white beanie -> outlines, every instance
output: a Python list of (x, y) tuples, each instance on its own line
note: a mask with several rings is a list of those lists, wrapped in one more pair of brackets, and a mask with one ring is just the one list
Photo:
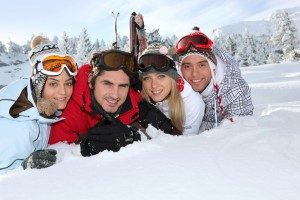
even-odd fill
[(57, 44), (53, 44), (47, 37), (42, 36), (38, 36), (34, 37), (31, 42), (31, 46), (32, 50), (29, 53), (29, 58), (33, 71), (32, 69), (31, 81), (33, 89), (33, 92), (35, 100), (42, 98), (42, 94), (46, 80), (48, 75), (42, 73), (40, 67), (41, 69), (41, 65), (37, 65), (44, 57), (52, 55), (62, 55), (62, 53), (58, 47)]

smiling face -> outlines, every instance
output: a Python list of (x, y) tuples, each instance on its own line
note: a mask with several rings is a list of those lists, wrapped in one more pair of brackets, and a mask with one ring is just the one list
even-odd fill
[(142, 77), (142, 83), (144, 92), (155, 102), (160, 102), (166, 99), (169, 95), (171, 91), (172, 85), (172, 79), (170, 76), (160, 73), (150, 73)]
[(208, 61), (203, 57), (199, 55), (190, 55), (188, 56), (182, 60), (181, 69), (182, 74), (185, 80), (189, 81), (188, 82), (192, 87), (194, 91), (200, 92), (200, 93), (204, 91), (204, 90), (210, 82), (212, 78), (211, 71)]
[(42, 97), (49, 100), (53, 102), (57, 105), (59, 110), (61, 110), (65, 108), (72, 94), (73, 90), (73, 78), (67, 74), (67, 73), (64, 69), (61, 74), (56, 76), (48, 76), (43, 90)]
[(129, 76), (121, 69), (117, 71), (103, 71), (103, 73), (97, 77), (94, 86), (94, 90), (93, 90), (96, 101), (101, 105), (104, 110), (105, 111), (109, 113), (115, 113), (119, 108), (125, 101), (127, 97), (129, 91), (130, 81)]

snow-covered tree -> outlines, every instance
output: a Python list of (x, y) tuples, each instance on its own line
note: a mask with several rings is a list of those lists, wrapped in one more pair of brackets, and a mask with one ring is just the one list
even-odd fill
[(23, 49), (22, 46), (19, 45), (14, 42), (10, 41), (8, 44), (8, 52), (10, 56), (16, 56), (14, 55), (19, 54), (23, 53)]
[(167, 35), (162, 41), (162, 45), (166, 46), (168, 48), (175, 46), (174, 45), (173, 41), (171, 39), (171, 37), (170, 39)]
[(267, 63), (268, 57), (270, 53), (273, 48), (273, 46), (270, 42), (270, 36), (268, 35), (263, 35), (256, 37), (255, 41), (256, 43), (256, 51), (257, 49), (256, 57), (259, 65)]
[(153, 43), (162, 43), (162, 38), (159, 33), (159, 29), (154, 29), (154, 30), (148, 33), (147, 36), (147, 41), (149, 45)]
[(127, 37), (126, 35), (122, 37), (121, 42), (121, 49), (125, 51), (129, 51), (129, 40), (128, 35)]
[(267, 60), (267, 62), (268, 64), (279, 63), (281, 58), (280, 55), (279, 55), (274, 52), (270, 52), (272, 53), (269, 53)]
[(107, 47), (105, 42), (102, 38), (100, 44), (100, 49), (103, 50), (107, 49)]
[(72, 55), (76, 55), (77, 53), (77, 49), (79, 37), (70, 37), (68, 38), (69, 40), (68, 44), (69, 43), (70, 50), (70, 54)]
[(29, 54), (28, 53), (31, 49), (31, 41), (28, 40), (23, 46), (22, 44), (22, 47), (23, 51), (21, 51), (25, 54)]
[(282, 52), (282, 59), (288, 61), (293, 61), (297, 59), (292, 55), (296, 55), (295, 50), (299, 43), (299, 41), (297, 38), (297, 31), (293, 22), (290, 18), (288, 12), (284, 10), (284, 11), (276, 13), (273, 18), (276, 20), (276, 30), (274, 34), (272, 35), (271, 40), (273, 43), (275, 47), (275, 52), (276, 53), (272, 52), (274, 54), (278, 54), (278, 56), (280, 56), (280, 52)]
[(79, 38), (77, 49), (76, 60), (77, 61), (79, 65), (81, 65), (88, 62), (92, 50), (92, 46), (86, 29), (83, 29)]
[(67, 32), (63, 32), (63, 34), (61, 38), (61, 40), (59, 40), (58, 45), (60, 49), (63, 52), (61, 53), (67, 54), (71, 54), (71, 48), (69, 43), (69, 39), (66, 33)]
[(229, 35), (225, 41), (225, 45), (224, 43), (225, 49), (227, 50), (227, 54), (228, 52), (231, 56), (235, 56), (237, 49), (237, 44), (235, 40), (230, 36)]
[(0, 41), (0, 56), (2, 54), (6, 54), (7, 52), (6, 46)]
[(256, 47), (256, 41), (255, 43), (254, 38), (247, 30), (243, 38), (242, 42), (238, 48), (238, 51), (236, 57), (241, 67), (242, 66), (248, 66), (252, 65), (253, 66), (258, 65), (258, 62), (256, 56), (257, 52)]
[(96, 52), (102, 51), (100, 49), (100, 44), (98, 39), (96, 39), (95, 43), (93, 45), (93, 50), (91, 51)]

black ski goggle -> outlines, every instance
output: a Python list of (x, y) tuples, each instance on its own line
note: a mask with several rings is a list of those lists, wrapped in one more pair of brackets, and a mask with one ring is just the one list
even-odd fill
[(140, 57), (139, 60), (138, 65), (138, 69), (142, 72), (146, 72), (153, 68), (158, 71), (163, 72), (167, 71), (170, 69), (175, 69), (176, 71), (175, 63), (174, 61), (165, 55), (164, 54), (152, 53), (148, 53), (150, 54), (145, 54)]

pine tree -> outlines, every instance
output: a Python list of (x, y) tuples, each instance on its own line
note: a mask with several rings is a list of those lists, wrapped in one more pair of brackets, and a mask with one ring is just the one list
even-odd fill
[(58, 45), (60, 49), (63, 52), (61, 53), (67, 54), (71, 54), (71, 48), (69, 43), (69, 39), (66, 33), (67, 32), (63, 32), (63, 34), (60, 41), (59, 40)]
[(105, 41), (102, 39), (100, 43), (100, 49), (103, 50), (107, 49), (107, 47)]
[(100, 52), (100, 44), (98, 39), (97, 38), (93, 46), (93, 52)]
[(7, 49), (5, 45), (0, 41), (0, 55), (5, 54), (7, 53)]
[(172, 47), (173, 45), (174, 47), (174, 44), (171, 39), (167, 36), (166, 36), (164, 40), (163, 39), (162, 44), (168, 48)]
[(159, 33), (159, 29), (156, 29), (152, 31), (148, 34), (147, 35), (147, 41), (149, 45), (153, 43), (162, 43), (162, 38)]
[(86, 29), (83, 29), (79, 38), (77, 49), (76, 60), (77, 61), (79, 65), (81, 65), (88, 62), (92, 50), (92, 46)]
[(25, 54), (29, 54), (28, 53), (31, 49), (31, 41), (28, 40), (23, 46), (22, 44), (22, 50), (23, 48), (22, 52)]
[(227, 51), (230, 55), (234, 57), (236, 53), (237, 49), (237, 45), (233, 38), (231, 36), (227, 37), (227, 38), (224, 45)]
[(254, 38), (247, 30), (241, 44), (238, 49), (237, 58), (239, 59), (237, 59), (240, 64), (240, 66), (253, 66), (258, 65), (258, 63), (256, 57), (256, 45), (254, 39)]
[(77, 50), (78, 42), (79, 38), (77, 37), (69, 37), (68, 43), (69, 43), (70, 50), (70, 54), (74, 56), (75, 55), (77, 54)]
[(121, 50), (128, 51), (129, 51), (129, 40), (128, 35), (127, 37), (126, 35), (122, 37), (121, 42), (121, 47), (120, 45), (121, 49)]
[(259, 65), (268, 63), (267, 62), (269, 53), (271, 52), (272, 46), (270, 42), (270, 36), (266, 35), (262, 35), (256, 38), (256, 45), (257, 55), (256, 53), (257, 60)]
[(273, 43), (275, 47), (275, 52), (271, 52), (286, 61), (292, 61), (296, 60), (295, 54), (296, 47), (299, 43), (296, 36), (297, 35), (297, 31), (293, 22), (290, 18), (287, 11), (286, 13), (285, 9), (284, 11), (276, 13), (274, 17), (273, 18), (275, 19), (276, 23), (276, 30), (274, 34), (272, 35), (271, 40)]
[(9, 48), (8, 46), (8, 52), (11, 57), (15, 56), (15, 55), (23, 53), (23, 49), (22, 46), (19, 45), (11, 41), (8, 43)]

